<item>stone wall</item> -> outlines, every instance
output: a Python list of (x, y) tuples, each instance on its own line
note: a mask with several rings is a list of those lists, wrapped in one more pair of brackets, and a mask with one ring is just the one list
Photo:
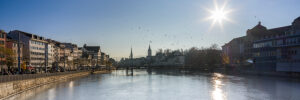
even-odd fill
[(0, 100), (1, 100), (14, 95), (30, 89), (31, 89), (47, 84), (51, 83), (55, 83), (65, 81), (74, 78), (86, 76), (90, 74), (90, 72), (79, 72), (77, 73), (73, 73), (62, 75), (53, 76), (38, 78), (29, 79), (25, 80), (21, 80), (8, 82), (0, 83)]

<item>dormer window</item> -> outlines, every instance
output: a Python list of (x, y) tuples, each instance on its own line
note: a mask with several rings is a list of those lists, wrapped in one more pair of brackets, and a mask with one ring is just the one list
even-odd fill
[(33, 38), (35, 39), (39, 38), (35, 35), (33, 35)]

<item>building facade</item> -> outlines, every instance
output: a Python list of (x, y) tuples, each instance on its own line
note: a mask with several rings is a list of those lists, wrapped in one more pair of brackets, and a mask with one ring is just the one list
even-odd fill
[(35, 68), (37, 71), (41, 71), (46, 65), (46, 55), (45, 50), (47, 42), (44, 37), (39, 36), (34, 34), (29, 33), (17, 30), (15, 30), (10, 32), (9, 31), (9, 35), (12, 39), (16, 40), (20, 40), (20, 41), (23, 45), (23, 59), (26, 63), (27, 66)]
[(252, 60), (253, 56), (252, 54), (253, 42), (257, 40), (262, 36), (267, 33), (267, 28), (260, 24), (262, 23), (260, 21), (258, 24), (251, 29), (248, 29), (246, 32), (246, 36), (244, 36), (232, 39), (229, 43), (226, 43), (226, 44), (222, 46), (222, 49), (223, 55), (228, 57), (229, 59), (229, 64), (232, 66), (239, 66), (239, 65), (248, 63), (249, 60)]
[(84, 50), (83, 51), (82, 50), (83, 54), (82, 56), (87, 57), (91, 56), (91, 60), (90, 62), (91, 66), (97, 66), (101, 65), (101, 51), (100, 46), (87, 46), (85, 43), (83, 47)]
[(47, 63), (46, 61), (46, 66), (49, 68), (56, 65), (54, 63), (56, 62), (56, 58), (57, 54), (56, 53), (57, 51), (56, 42), (52, 40), (48, 39), (47, 38), (46, 50), (45, 48), (46, 52), (46, 57), (47, 61), (46, 59)]
[[(88, 68), (83, 68), (87, 66), (95, 67), (101, 65), (101, 60), (106, 63), (109, 59), (109, 55), (105, 54), (101, 56), (101, 51), (100, 46), (88, 46), (84, 45), (81, 49), (76, 44), (68, 43), (62, 43), (54, 40), (48, 39), (43, 38), (45, 37), (40, 36), (30, 33), (17, 30), (11, 31), (8, 34), (2, 30), (0, 30), (0, 72), (3, 74), (9, 72), (5, 69), (8, 69), (7, 65), (10, 67), (16, 68), (20, 65), (20, 67), (25, 69), (29, 69), (29, 72), (36, 72), (40, 73), (50, 69), (50, 71), (63, 71), (78, 70), (78, 66), (80, 66), (80, 69), (90, 69)], [(13, 57), (13, 64), (7, 62), (8, 57), (7, 50), (11, 50)], [(19, 48), (20, 49), (20, 64), (18, 59), (19, 58), (18, 53)], [(6, 71), (3, 73), (1, 72)], [(28, 70), (25, 71), (28, 72)]]
[(253, 49), (254, 60), (255, 62), (254, 64), (255, 68), (262, 70), (272, 71), (283, 72), (300, 72), (300, 21), (300, 17), (299, 17), (293, 21), (291, 25), (277, 28), (271, 29), (268, 30), (268, 34), (264, 34), (264, 35), (260, 37), (260, 39), (254, 42)]
[(300, 16), (293, 21), (291, 25), (277, 28), (268, 29), (259, 22), (256, 26), (251, 29), (248, 29), (246, 36), (240, 37), (234, 39), (222, 46), (222, 50), (224, 55), (229, 57), (231, 66), (232, 65), (247, 61), (249, 59), (251, 59), (253, 63), (253, 68), (258, 71), (271, 72), (300, 72), (300, 56), (299, 52), (300, 48)]
[[(18, 42), (15, 40), (13, 40), (9, 37), (7, 37), (6, 44), (6, 48), (12, 51), (13, 53), (13, 66), (11, 67), (15, 68), (18, 68), (18, 62), (19, 64), (18, 57)], [(20, 43), (20, 66), (23, 64), (25, 64), (25, 62), (23, 62), (23, 45), (24, 44)]]
[(5, 44), (6, 40), (7, 34), (5, 31), (1, 30), (0, 31), (0, 72), (1, 70), (1, 69), (5, 69), (6, 68), (5, 59), (5, 51), (4, 53), (6, 46), (5, 47), (6, 42)]

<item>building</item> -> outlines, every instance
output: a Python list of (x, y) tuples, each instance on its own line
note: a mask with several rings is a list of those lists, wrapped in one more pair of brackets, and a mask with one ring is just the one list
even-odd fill
[(228, 56), (229, 60), (229, 64), (234, 65), (239, 63), (242, 62), (243, 59), (242, 58), (244, 54), (244, 42), (245, 36), (242, 37), (236, 38), (235, 38), (228, 43), (226, 43), (226, 44), (222, 46), (222, 48), (224, 55)]
[(262, 35), (259, 40), (255, 41), (254, 42), (253, 49), (254, 61), (254, 65), (256, 69), (265, 71), (290, 72), (300, 72), (300, 16), (293, 21), (291, 25), (277, 28), (269, 29), (267, 31), (268, 33)]
[(59, 52), (59, 54), (58, 58), (59, 56), (59, 61), (58, 65), (64, 69), (67, 70), (72, 70), (74, 69), (73, 64), (72, 49), (73, 48), (69, 47), (67, 43), (59, 43), (58, 46), (59, 46), (59, 50), (58, 50)]
[(5, 31), (1, 30), (0, 31), (0, 45), (4, 47), (5, 47), (5, 45), (7, 34)]
[(105, 54), (107, 53), (101, 52), (101, 65), (104, 66), (108, 64), (109, 59), (109, 55)]
[(37, 71), (41, 71), (46, 65), (46, 56), (45, 49), (47, 42), (44, 37), (29, 33), (17, 30), (16, 30), (9, 32), (8, 36), (9, 35), (13, 40), (20, 40), (20, 41), (23, 45), (23, 60), (28, 64), (26, 64), (27, 66), (35, 68)]
[(129, 58), (122, 58), (120, 61), (119, 66), (124, 67), (132, 66), (137, 67), (183, 67), (185, 63), (185, 57), (183, 53), (183, 51), (177, 50), (172, 51), (170, 50), (169, 49), (168, 54), (163, 53), (162, 51), (154, 56), (152, 56), (152, 51), (150, 45), (149, 46), (147, 56), (148, 57), (133, 58), (133, 56), (132, 47), (131, 50)]
[(129, 58), (132, 59), (133, 59), (133, 56), (132, 47), (131, 50)]
[(79, 59), (82, 58), (82, 52), (83, 54), (82, 48), (78, 48), (77, 55), (77, 56)]
[(244, 36), (232, 39), (229, 43), (226, 43), (226, 44), (222, 46), (222, 51), (224, 55), (224, 56), (228, 56), (229, 60), (229, 64), (232, 66), (239, 66), (237, 65), (248, 63), (247, 61), (252, 59), (253, 58), (252, 55), (253, 42), (259, 39), (263, 34), (267, 34), (267, 30), (266, 27), (262, 26), (260, 21), (258, 24), (251, 29), (248, 29), (246, 33), (246, 36)]
[(151, 57), (152, 55), (152, 51), (149, 43), (148, 53), (147, 57)]
[(46, 64), (48, 68), (57, 66), (56, 63), (58, 62), (57, 58), (58, 60), (58, 48), (56, 44), (57, 42), (53, 40), (49, 39), (47, 39), (46, 50), (45, 48), (46, 52), (47, 56), (46, 54), (47, 63)]
[(83, 54), (82, 56), (88, 58), (90, 55), (91, 57), (91, 66), (99, 66), (101, 63), (101, 51), (100, 46), (87, 46), (85, 43), (82, 49), (84, 50), (82, 50)]
[(159, 66), (174, 67), (183, 67), (185, 64), (185, 58), (183, 52), (184, 51), (177, 50), (173, 50), (175, 51), (170, 51), (169, 54), (157, 54), (157, 55), (152, 57), (153, 59), (152, 63), (151, 61), (151, 66), (157, 66), (161, 67)]
[(5, 31), (1, 30), (0, 31), (0, 70), (1, 72), (3, 68), (4, 70), (6, 66), (5, 63), (5, 57), (4, 50), (6, 46), (5, 47), (6, 42), (5, 44), (6, 40), (7, 34)]
[[(6, 44), (6, 48), (12, 51), (13, 53), (13, 63), (12, 67), (14, 68), (18, 68), (18, 42), (15, 40), (13, 40), (9, 37), (7, 37)], [(23, 46), (21, 42), (20, 44), (20, 66), (24, 63), (23, 60)]]
[(105, 53), (101, 52), (101, 63), (99, 64), (104, 65), (106, 65), (107, 61), (107, 55)]
[(222, 50), (224, 55), (229, 57), (230, 66), (235, 64), (239, 65), (248, 60), (252, 58), (254, 70), (266, 72), (300, 72), (300, 56), (299, 52), (300, 48), (300, 16), (293, 21), (291, 25), (277, 28), (268, 29), (259, 22), (256, 26), (251, 29), (248, 29), (246, 36), (239, 37), (234, 39), (222, 46)]

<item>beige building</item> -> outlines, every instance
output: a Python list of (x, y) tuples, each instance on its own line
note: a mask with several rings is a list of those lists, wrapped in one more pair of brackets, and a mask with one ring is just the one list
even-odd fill
[(77, 69), (79, 56), (78, 55), (78, 49), (77, 45), (69, 43), (59, 43), (59, 56), (58, 56), (60, 59), (59, 66), (60, 66), (66, 69), (67, 70), (73, 70)]
[(41, 71), (45, 66), (46, 64), (45, 57), (46, 57), (45, 53), (45, 49), (47, 42), (44, 37), (39, 36), (34, 34), (29, 33), (17, 30), (15, 30), (10, 32), (9, 31), (9, 35), (12, 39), (16, 40), (20, 39), (20, 43), (21, 41), (23, 44), (23, 59), (27, 64), (27, 66), (35, 68), (37, 71)]
[(52, 67), (53, 66), (53, 62), (54, 64), (56, 60), (55, 57), (56, 59), (56, 54), (55, 53), (57, 52), (57, 48), (55, 43), (57, 43), (55, 41), (48, 39), (47, 38), (47, 42), (48, 42), (46, 46), (47, 58), (47, 67)]

